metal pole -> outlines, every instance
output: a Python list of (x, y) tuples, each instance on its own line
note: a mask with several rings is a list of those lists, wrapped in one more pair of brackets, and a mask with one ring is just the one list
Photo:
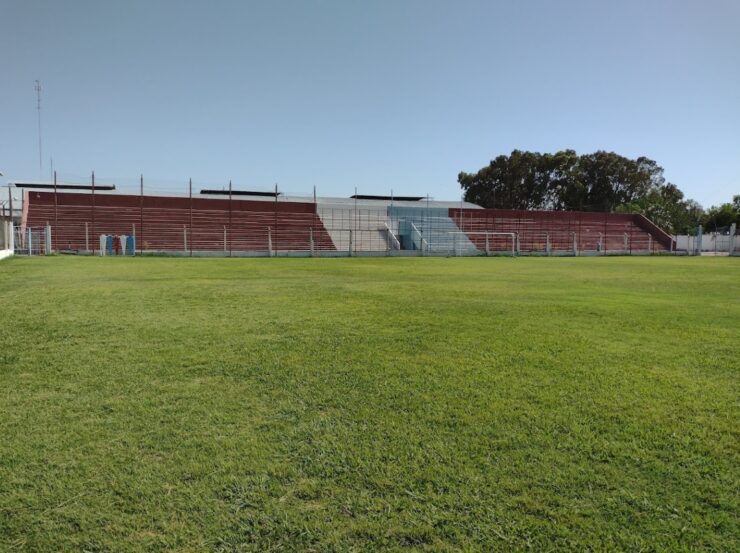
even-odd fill
[(143, 177), (143, 173), (140, 176), (140, 238), (140, 244), (139, 248), (140, 254), (143, 254), (144, 223), (143, 207), (144, 203), (144, 196), (143, 189), (144, 191)]
[[(95, 176), (93, 170), (91, 179), (92, 181), (92, 205), (91, 203), (92, 211), (92, 231), (94, 237), (96, 230), (95, 225)], [(95, 240), (93, 240), (93, 255), (95, 254), (96, 250), (95, 244)]]
[(88, 223), (86, 220), (85, 225), (85, 248), (86, 252), (90, 252), (89, 241), (89, 232)]
[(269, 226), (267, 230), (268, 232), (268, 255), (269, 257), (273, 257), (272, 236), (271, 229)]
[(230, 179), (229, 184), (229, 202), (228, 207), (229, 205), (228, 222), (228, 236), (229, 258), (232, 254), (232, 182)]
[(14, 219), (13, 218), (13, 200), (12, 196), (11, 187), (12, 186), (8, 185), (9, 206), (10, 212), (10, 217), (11, 223)]
[(183, 232), (184, 248), (184, 252), (188, 252), (188, 240), (187, 229), (186, 225), (183, 225)]
[(490, 254), (489, 240), (489, 236), (487, 233), (485, 236), (485, 240), (486, 256), (489, 256)]
[(310, 246), (310, 251), (312, 258), (314, 255), (314, 243), (313, 230), (310, 226), (309, 230)]
[[(58, 209), (57, 186), (57, 176), (56, 171), (53, 172), (54, 192), (54, 235), (56, 235), (58, 231)], [(53, 250), (53, 243), (52, 248)], [(52, 237), (53, 240), (53, 234)], [(58, 240), (57, 243), (58, 246)]]
[(193, 253), (192, 250), (193, 249), (192, 242), (192, 226), (193, 210), (192, 187), (192, 177), (189, 180), (189, 223), (190, 245), (190, 256), (191, 258)]
[(277, 237), (278, 231), (278, 185), (279, 184), (275, 183), (274, 192), (274, 225), (276, 230), (275, 241), (275, 250), (278, 246), (277, 241), (278, 235)]

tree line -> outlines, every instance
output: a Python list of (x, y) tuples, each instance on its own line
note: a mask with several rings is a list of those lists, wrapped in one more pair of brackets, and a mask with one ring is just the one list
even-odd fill
[(612, 152), (601, 151), (579, 155), (571, 149), (559, 151), (553, 154), (515, 150), (509, 155), (500, 155), (476, 173), (460, 172), (458, 181), (464, 192), (466, 200), (487, 208), (595, 211), (606, 212), (641, 213), (669, 232), (680, 234), (692, 232), (701, 223), (708, 231), (723, 228), (735, 222), (740, 226), (740, 195), (734, 197), (732, 202), (705, 211), (698, 202), (685, 198), (683, 193), (676, 185), (666, 181), (663, 168), (647, 157), (631, 159)]

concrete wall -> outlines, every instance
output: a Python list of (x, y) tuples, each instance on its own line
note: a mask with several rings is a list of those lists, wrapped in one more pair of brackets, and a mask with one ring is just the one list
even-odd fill
[[(740, 253), (740, 236), (736, 236), (732, 237), (728, 235), (724, 235), (713, 233), (703, 234), (701, 238), (701, 252), (710, 252), (725, 253), (729, 251), (732, 239), (734, 239), (734, 250), (735, 254)], [(676, 251), (682, 251), (695, 252), (697, 245), (697, 237), (693, 235), (678, 235), (676, 238)]]

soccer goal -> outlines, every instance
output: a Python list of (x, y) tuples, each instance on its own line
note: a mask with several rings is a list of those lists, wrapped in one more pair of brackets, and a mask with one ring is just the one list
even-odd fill
[[(464, 246), (466, 242), (471, 244), (478, 250), (483, 249), (486, 256), (491, 255), (492, 249), (496, 244), (496, 237), (507, 237), (507, 252), (509, 250), (512, 256), (516, 256), (517, 248), (517, 238), (516, 233), (511, 232), (478, 231), (472, 232), (452, 231), (447, 234), (451, 236), (452, 251), (454, 256), (461, 255), (457, 252), (464, 252)], [(508, 247), (510, 241), (510, 250)]]

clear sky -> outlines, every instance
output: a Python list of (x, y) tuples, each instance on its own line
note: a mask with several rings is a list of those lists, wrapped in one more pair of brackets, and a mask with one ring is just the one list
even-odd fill
[(237, 188), (268, 189), (276, 183), (287, 193), (309, 195), (316, 184), (319, 195), (351, 195), (356, 187), (362, 193), (430, 194), (437, 199), (459, 199), (458, 171), (476, 171), (494, 157), (516, 148), (546, 152), (570, 147), (582, 154), (604, 148), (631, 157), (646, 155), (665, 167), (667, 178), (706, 207), (740, 194), (740, 1), (736, 0), (369, 1), (77, 1), (0, 0), (0, 169), (8, 180), (39, 179), (35, 79), (42, 81), (43, 173), (48, 178), (51, 161), (64, 179), (84, 178), (94, 168), (99, 179), (126, 185), (143, 173), (150, 188), (184, 190), (188, 176), (199, 185), (222, 186), (232, 179)]

